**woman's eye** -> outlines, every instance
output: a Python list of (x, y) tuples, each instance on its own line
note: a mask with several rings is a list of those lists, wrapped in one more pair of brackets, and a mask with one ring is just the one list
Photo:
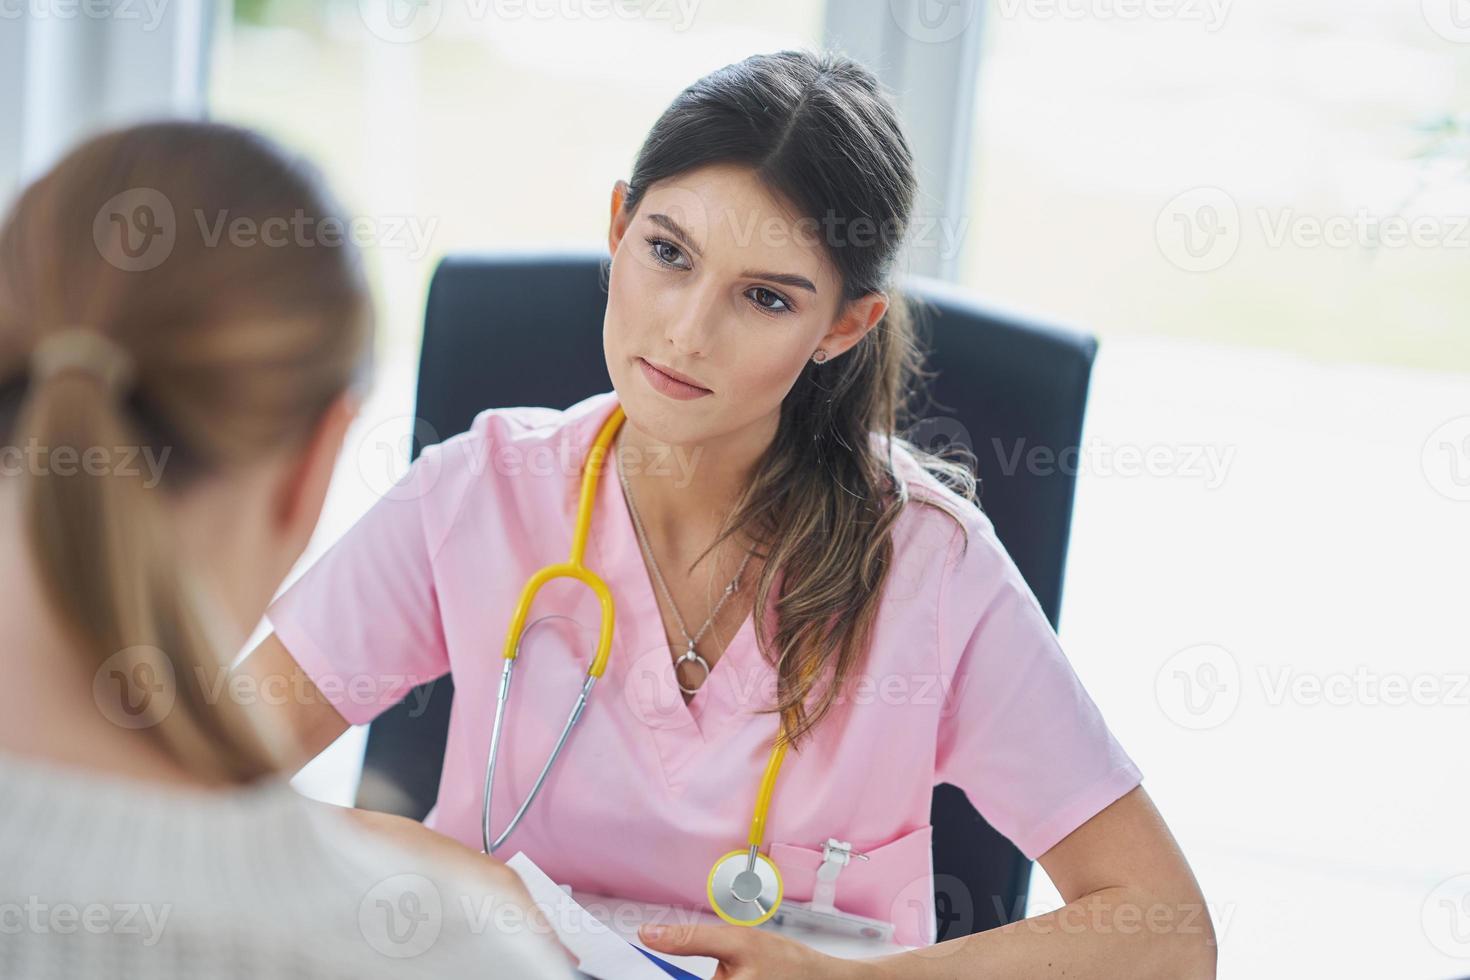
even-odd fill
[(774, 312), (785, 312), (792, 309), (788, 301), (781, 295), (769, 289), (762, 287), (756, 287), (746, 293), (760, 308)]
[(648, 242), (652, 253), (656, 260), (665, 265), (681, 268), (686, 268), (680, 261), (683, 256), (682, 251), (674, 244), (664, 239), (656, 238), (648, 238)]

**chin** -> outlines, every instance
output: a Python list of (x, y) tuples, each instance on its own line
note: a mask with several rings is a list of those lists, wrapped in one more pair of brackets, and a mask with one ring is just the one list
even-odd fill
[(656, 392), (650, 390), (640, 374), (630, 378), (614, 379), (614, 387), (629, 422), (651, 439), (672, 445), (698, 444), (708, 437), (711, 426), (703, 404), (713, 400), (708, 398), (686, 403), (671, 400)]

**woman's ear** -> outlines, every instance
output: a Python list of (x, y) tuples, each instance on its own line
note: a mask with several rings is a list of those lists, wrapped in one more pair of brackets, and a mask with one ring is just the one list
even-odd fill
[(828, 359), (838, 356), (856, 344), (875, 326), (879, 323), (886, 312), (889, 304), (887, 292), (877, 291), (868, 293), (846, 303), (831, 328), (818, 344), (818, 348), (826, 352)]
[(360, 406), (360, 396), (350, 391), (345, 391), (331, 403), (294, 457), (285, 466), (275, 494), (275, 532), (288, 549), (303, 550), (308, 542), (319, 518), (334, 468), (341, 451), (346, 433)]
[(608, 243), (610, 257), (615, 255), (620, 243), (631, 221), (631, 217), (625, 212), (625, 205), (629, 188), (627, 181), (620, 179), (613, 186), (611, 201), (611, 210)]

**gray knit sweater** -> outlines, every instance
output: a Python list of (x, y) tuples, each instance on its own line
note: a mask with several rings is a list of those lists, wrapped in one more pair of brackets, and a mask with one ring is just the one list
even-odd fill
[(81, 772), (0, 753), (0, 977), (42, 980), (103, 977), (290, 978), (454, 977), (563, 978), (573, 975), (558, 952), (507, 903), (449, 869), (375, 838), (335, 812), (308, 804), (281, 778), (221, 795)]

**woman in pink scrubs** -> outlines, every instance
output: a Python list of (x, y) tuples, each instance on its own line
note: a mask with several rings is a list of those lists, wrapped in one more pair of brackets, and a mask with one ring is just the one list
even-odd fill
[[(735, 926), (680, 927), (643, 938), (661, 950), (720, 957), (727, 976), (1213, 975), (1215, 938), (1196, 882), (1126, 755), (1074, 674), (1037, 602), (976, 503), (968, 470), (930, 457), (895, 437), (899, 406), (916, 381), (912, 328), (891, 283), (916, 188), (911, 156), (893, 109), (866, 69), (842, 57), (786, 52), (733, 64), (688, 87), (655, 124), (628, 179), (612, 189), (604, 352), (614, 388), (567, 409), (488, 409), (463, 433), (427, 450), (398, 485), (269, 610), (274, 632), (244, 667), (312, 692), (288, 711), (307, 758), (351, 725), (367, 723), (416, 685), (452, 673), (456, 690), (437, 804), (426, 824), (464, 843), (479, 846), (485, 770), (507, 627), (524, 583), (538, 568), (566, 560), (573, 532), (582, 465), (600, 427), (619, 404), (628, 415), (593, 508), (585, 563), (609, 582), (617, 610), (611, 663), (537, 801), (497, 854), (526, 853), (555, 880), (593, 893), (691, 908), (706, 907), (706, 877), (718, 856), (743, 847), (771, 745), (782, 725), (793, 737), (766, 825), (767, 852), (783, 873), (786, 899), (810, 899), (825, 840), (835, 836), (865, 855), (840, 874), (838, 908), (893, 923), (899, 943), (934, 943), (930, 802), (936, 783), (958, 785), (992, 825), (1043, 866), (1069, 904), (1051, 915), (885, 959), (851, 962), (824, 957), (774, 933)], [(536, 599), (519, 659), (499, 762), (491, 825), (498, 836), (525, 797), (559, 734), (594, 651), (599, 609), (585, 586), (556, 579)]]

